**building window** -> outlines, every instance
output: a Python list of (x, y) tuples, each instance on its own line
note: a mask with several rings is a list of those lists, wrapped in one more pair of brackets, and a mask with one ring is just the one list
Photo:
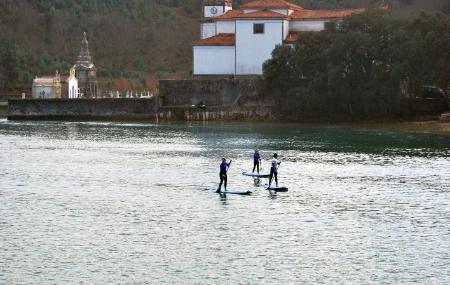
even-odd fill
[(253, 28), (254, 34), (264, 34), (264, 24), (254, 24)]

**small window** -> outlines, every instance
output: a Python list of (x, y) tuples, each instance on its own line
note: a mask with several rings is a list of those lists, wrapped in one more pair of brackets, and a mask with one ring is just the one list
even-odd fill
[(254, 30), (254, 34), (264, 34), (264, 24), (254, 24), (253, 28)]

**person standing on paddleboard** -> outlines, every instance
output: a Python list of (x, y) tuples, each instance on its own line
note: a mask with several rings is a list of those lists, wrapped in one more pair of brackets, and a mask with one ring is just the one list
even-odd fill
[(226, 192), (227, 186), (227, 172), (229, 167), (230, 167), (232, 161), (231, 159), (229, 163), (227, 163), (225, 158), (222, 158), (222, 162), (220, 165), (220, 182), (219, 187), (216, 192), (218, 193), (221, 191), (222, 183), (224, 184), (224, 188)]
[(256, 149), (253, 156), (254, 160), (254, 164), (253, 168), (252, 173), (254, 173), (256, 167), (258, 175), (259, 173), (261, 160), (259, 151), (260, 150)]
[(269, 183), (269, 188), (271, 185), (272, 179), (275, 178), (276, 186), (277, 188), (278, 186), (278, 182), (277, 173), (278, 167), (281, 163), (277, 158), (277, 153), (274, 153), (273, 157), (271, 161), (271, 165)]

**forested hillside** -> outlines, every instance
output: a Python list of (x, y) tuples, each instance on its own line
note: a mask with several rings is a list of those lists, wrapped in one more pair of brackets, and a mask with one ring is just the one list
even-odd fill
[[(201, 15), (201, 0), (0, 0), (0, 93), (29, 89), (34, 76), (54, 73), (56, 69), (67, 74), (69, 68), (74, 62), (79, 51), (82, 32), (87, 30), (92, 54), (100, 76), (113, 87), (113, 81), (122, 78), (131, 78), (145, 89), (148, 78), (156, 78), (169, 76), (189, 76), (192, 58), (191, 41), (197, 38), (199, 33), (199, 22)], [(331, 8), (379, 5), (383, 0), (292, 0), (306, 8)], [(406, 7), (410, 10), (419, 9), (436, 9), (448, 12), (448, 0), (415, 1), (411, 0), (391, 0), (393, 7)], [(238, 0), (234, 2), (237, 7), (244, 0)]]

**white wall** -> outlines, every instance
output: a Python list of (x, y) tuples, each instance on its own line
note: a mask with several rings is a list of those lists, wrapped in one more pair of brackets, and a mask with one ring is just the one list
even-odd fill
[(320, 31), (325, 29), (325, 24), (326, 20), (316, 20), (312, 21), (290, 21), (289, 27), (290, 31)]
[(202, 23), (201, 26), (201, 39), (203, 39), (211, 37), (216, 35), (217, 34), (216, 29), (216, 23), (212, 22), (214, 23)]
[(229, 75), (235, 73), (235, 46), (194, 46), (193, 49), (194, 56), (194, 60), (193, 73), (196, 75), (218, 75), (225, 74)]
[[(204, 17), (216, 17), (224, 14), (228, 9), (224, 9), (224, 6), (204, 6)], [(217, 9), (217, 13), (212, 15), (211, 10), (213, 7)], [(230, 7), (225, 7), (226, 8), (232, 8)]]
[(283, 23), (283, 40), (286, 39), (287, 35), (288, 36), (290, 28), (289, 21), (284, 20)]
[[(271, 53), (276, 46), (282, 44), (283, 24), (283, 20), (236, 20), (236, 74), (243, 75), (262, 74), (262, 65), (267, 59), (271, 58)], [(253, 23), (265, 23), (265, 34), (253, 34)]]
[(235, 21), (217, 21), (216, 24), (217, 30), (217, 34), (222, 33), (235, 33)]
[(33, 86), (32, 89), (32, 97), (35, 98), (54, 98), (54, 88), (50, 86)]
[(68, 83), (68, 98), (77, 98), (79, 97), (78, 80), (75, 78), (70, 78), (69, 76)]

